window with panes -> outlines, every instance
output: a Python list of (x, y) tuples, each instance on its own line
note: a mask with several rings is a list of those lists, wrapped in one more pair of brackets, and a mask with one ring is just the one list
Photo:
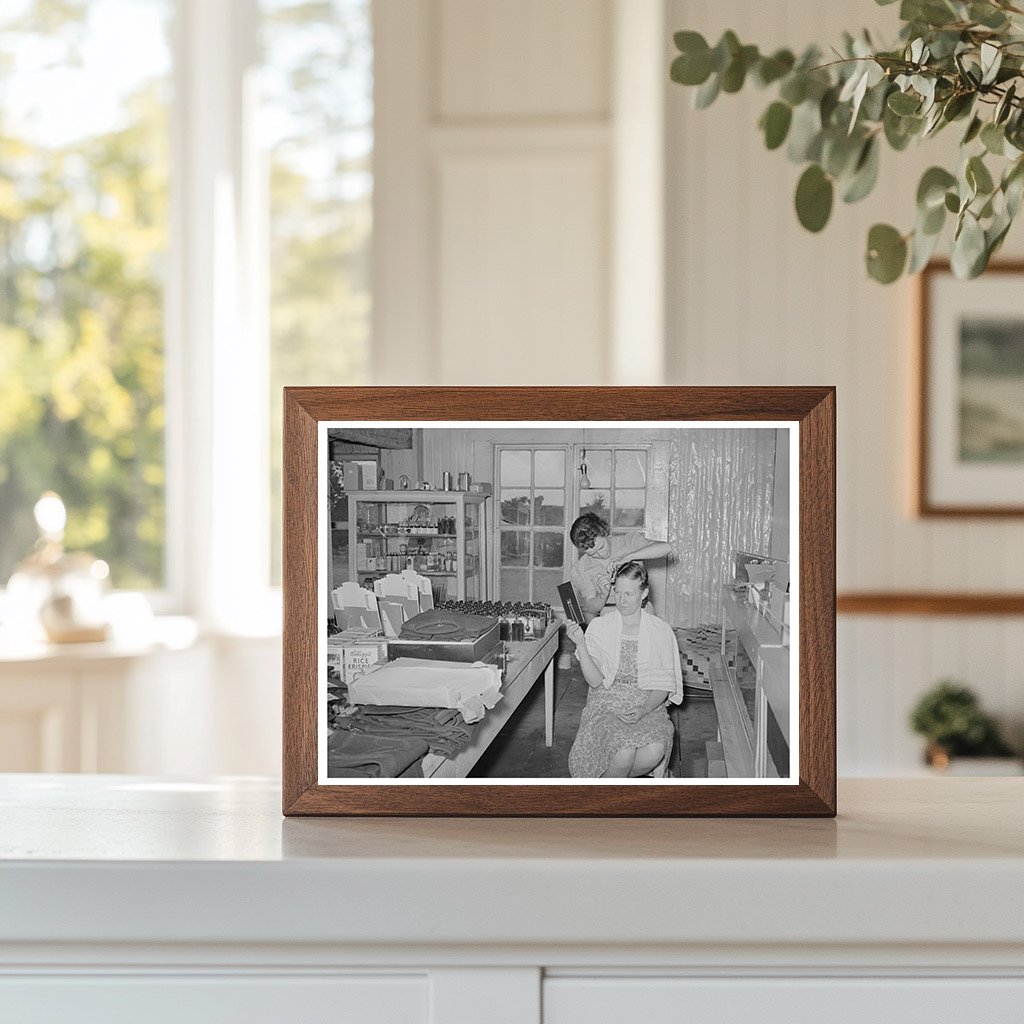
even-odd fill
[(498, 591), (502, 601), (541, 601), (554, 604), (558, 601), (557, 586), (567, 578), (568, 521), (567, 516), (569, 488), (569, 455), (567, 446), (557, 447), (499, 447), (497, 453), (498, 555)]

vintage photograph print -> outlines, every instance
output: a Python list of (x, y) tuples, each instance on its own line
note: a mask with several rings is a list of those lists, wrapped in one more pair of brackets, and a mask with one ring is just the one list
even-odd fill
[(834, 814), (834, 394), (828, 389), (383, 389), (289, 389), (286, 394), (285, 600), (285, 812), (302, 814)]

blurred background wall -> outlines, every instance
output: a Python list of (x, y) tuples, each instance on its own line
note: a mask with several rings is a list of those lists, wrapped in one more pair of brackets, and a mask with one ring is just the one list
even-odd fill
[[(152, 594), (156, 610), (196, 623), (199, 639), (154, 659), (138, 652), (117, 663), (138, 710), (125, 723), (132, 750), (145, 721), (145, 770), (276, 774), (279, 769), (279, 395), (282, 384), (835, 384), (839, 390), (839, 585), (840, 591), (994, 591), (1018, 589), (1014, 569), (1024, 563), (1024, 531), (1018, 521), (918, 521), (910, 511), (914, 280), (881, 288), (863, 272), (863, 237), (876, 220), (907, 221), (919, 175), (946, 140), (883, 159), (882, 186), (860, 206), (840, 207), (820, 237), (802, 231), (791, 208), (798, 168), (762, 147), (756, 122), (768, 99), (752, 88), (695, 112), (690, 92), (668, 82), (672, 30), (691, 27), (716, 40), (726, 27), (763, 48), (837, 42), (843, 28), (880, 27), (880, 39), (894, 36), (894, 17), (870, 1), (636, 0), (153, 0), (62, 5), (20, 0), (9, 7), (0, 66), (0, 234), (4, 241), (0, 414), (4, 578), (32, 540), (31, 503), (46, 486), (62, 491), (69, 505), (69, 541), (107, 559), (116, 584)], [(909, 707), (941, 676), (967, 681), (1019, 742), (1024, 732), (1024, 629), (1019, 618), (839, 617), (839, 766), (841, 774), (899, 774), (917, 771), (921, 743), (906, 726)], [(93, 670), (24, 654), (0, 664), (0, 734), (13, 742), (50, 704), (26, 698), (26, 678), (67, 690), (69, 674)], [(79, 707), (35, 754), (42, 768), (63, 744), (93, 745)], [(135, 57), (112, 65), (107, 47), (132, 37)], [(1005, 252), (1021, 254), (1017, 229)]]

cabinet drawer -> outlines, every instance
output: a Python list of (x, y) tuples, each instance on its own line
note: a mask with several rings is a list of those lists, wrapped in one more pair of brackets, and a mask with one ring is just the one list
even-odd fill
[(848, 978), (607, 978), (549, 977), (544, 984), (544, 1024), (620, 1024), (624, 1021), (660, 1020), (755, 1020), (760, 1024), (791, 1024), (798, 1020), (812, 1020), (817, 1024), (864, 1024), (865, 1020), (905, 1024), (960, 1024), (964, 1021), (984, 1019), (985, 1024), (1020, 1024), (1024, 1002), (1024, 978), (901, 979), (893, 978), (854, 979)]
[(0, 977), (0, 1019), (21, 1024), (49, 1024), (64, 1019), (82, 1024), (120, 1024), (124, 1021), (144, 1021), (148, 1024), (286, 1024), (323, 1021), (332, 1024), (428, 1024), (428, 984), (426, 975), (353, 975), (322, 977), (295, 975), (258, 976), (242, 975), (132, 975), (54, 976), (49, 974), (30, 977)]

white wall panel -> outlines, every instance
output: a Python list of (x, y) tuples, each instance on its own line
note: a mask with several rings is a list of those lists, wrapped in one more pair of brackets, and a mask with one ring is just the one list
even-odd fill
[[(756, 121), (773, 94), (749, 87), (737, 96), (722, 96), (705, 112), (692, 109), (692, 91), (668, 84), (666, 203), (667, 380), (686, 384), (835, 384), (838, 388), (838, 565), (840, 590), (1020, 590), (1018, 566), (1024, 565), (1024, 522), (930, 521), (915, 520), (908, 511), (912, 460), (914, 282), (907, 279), (885, 289), (866, 278), (862, 257), (867, 229), (879, 220), (910, 228), (917, 180), (927, 165), (945, 160), (959, 133), (949, 133), (902, 154), (883, 151), (881, 184), (871, 197), (852, 207), (838, 202), (830, 224), (819, 236), (809, 235), (797, 223), (791, 200), (800, 169), (779, 152), (764, 151)], [(895, 774), (916, 770), (920, 744), (905, 725), (907, 712), (921, 692), (944, 675), (962, 679), (981, 693), (984, 703), (1018, 731), (1024, 708), (1020, 666), (1024, 650), (1024, 622), (1020, 619), (870, 619), (839, 620), (840, 771), (850, 774)], [(895, 8), (880, 9), (862, 0), (785, 0), (763, 5), (746, 0), (668, 0), (666, 37), (681, 27), (702, 31), (713, 43), (727, 27), (764, 48), (838, 42), (842, 30), (870, 26), (879, 40), (896, 38)], [(1006, 256), (1024, 253), (1024, 239), (1018, 225), (1007, 240)]]
[(605, 117), (609, 107), (610, 21), (608, 0), (450, 0), (440, 0), (438, 9), (439, 105), (438, 113), (440, 120), (575, 116)]
[(607, 336), (608, 309), (606, 259), (608, 239), (607, 155), (601, 151), (540, 152), (526, 155), (492, 154), (442, 156), (439, 171), (439, 323), (441, 379), (447, 384), (599, 383), (604, 379), (604, 359), (598, 343)]

